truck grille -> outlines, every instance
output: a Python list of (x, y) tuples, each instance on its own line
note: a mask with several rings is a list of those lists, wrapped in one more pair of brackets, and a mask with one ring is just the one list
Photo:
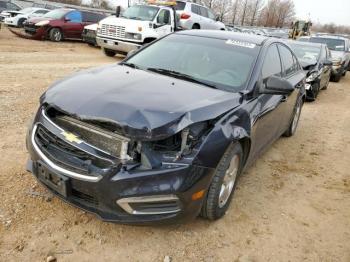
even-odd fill
[(101, 31), (101, 35), (112, 38), (125, 38), (125, 27), (119, 26), (114, 25), (102, 24)]

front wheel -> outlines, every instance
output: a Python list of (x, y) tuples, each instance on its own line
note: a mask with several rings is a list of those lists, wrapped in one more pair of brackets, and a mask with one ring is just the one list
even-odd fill
[(114, 57), (116, 54), (116, 52), (112, 50), (104, 48), (103, 47), (103, 51), (106, 56), (110, 57)]
[(237, 180), (242, 170), (243, 156), (242, 146), (238, 142), (229, 146), (219, 163), (217, 167), (213, 178), (208, 191), (201, 210), (201, 216), (211, 220), (215, 220), (220, 218), (224, 216), (230, 204), (234, 190), (235, 190)]
[(295, 106), (293, 113), (292, 120), (288, 128), (284, 134), (283, 135), (283, 136), (288, 137), (290, 137), (294, 135), (296, 131), (299, 121), (301, 113), (303, 102), (304, 101), (300, 98), (299, 98)]
[(22, 27), (20, 28), (24, 27), (24, 22), (25, 24), (26, 20), (25, 18), (21, 18), (18, 22), (18, 27)]
[(49, 36), (50, 40), (55, 42), (59, 42), (63, 39), (63, 35), (60, 29), (58, 28), (52, 28), (50, 31)]

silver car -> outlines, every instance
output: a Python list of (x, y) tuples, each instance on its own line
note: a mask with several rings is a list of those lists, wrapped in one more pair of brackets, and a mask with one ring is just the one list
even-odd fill
[(177, 4), (175, 8), (179, 17), (179, 22), (181, 27), (185, 29), (202, 29), (221, 30), (225, 30), (225, 25), (219, 21), (210, 9), (201, 5), (189, 2), (183, 1), (177, 1), (176, 0)]

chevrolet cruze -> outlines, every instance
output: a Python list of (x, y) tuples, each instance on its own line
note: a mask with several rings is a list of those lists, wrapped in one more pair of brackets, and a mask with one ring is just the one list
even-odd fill
[(30, 156), (26, 167), (44, 185), (63, 200), (97, 215), (103, 220), (124, 223), (178, 222), (201, 216), (214, 220), (223, 216), (229, 207), (240, 174), (265, 149), (281, 136), (292, 136), (296, 131), (305, 96), (305, 75), (296, 57), (288, 46), (277, 39), (223, 31), (193, 30), (171, 34), (130, 55), (123, 62), (79, 72), (53, 84), (40, 98), (40, 106), (28, 131), (27, 146)]

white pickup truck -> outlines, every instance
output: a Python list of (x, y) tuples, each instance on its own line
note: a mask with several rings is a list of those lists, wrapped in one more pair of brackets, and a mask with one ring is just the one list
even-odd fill
[(118, 53), (126, 55), (130, 51), (139, 49), (143, 45), (151, 42), (156, 39), (175, 31), (177, 29), (176, 12), (171, 6), (161, 5), (143, 5), (141, 4), (132, 6), (126, 9), (120, 17), (114, 16), (107, 17), (99, 22), (97, 29), (97, 43), (102, 49), (106, 56), (113, 56)]

